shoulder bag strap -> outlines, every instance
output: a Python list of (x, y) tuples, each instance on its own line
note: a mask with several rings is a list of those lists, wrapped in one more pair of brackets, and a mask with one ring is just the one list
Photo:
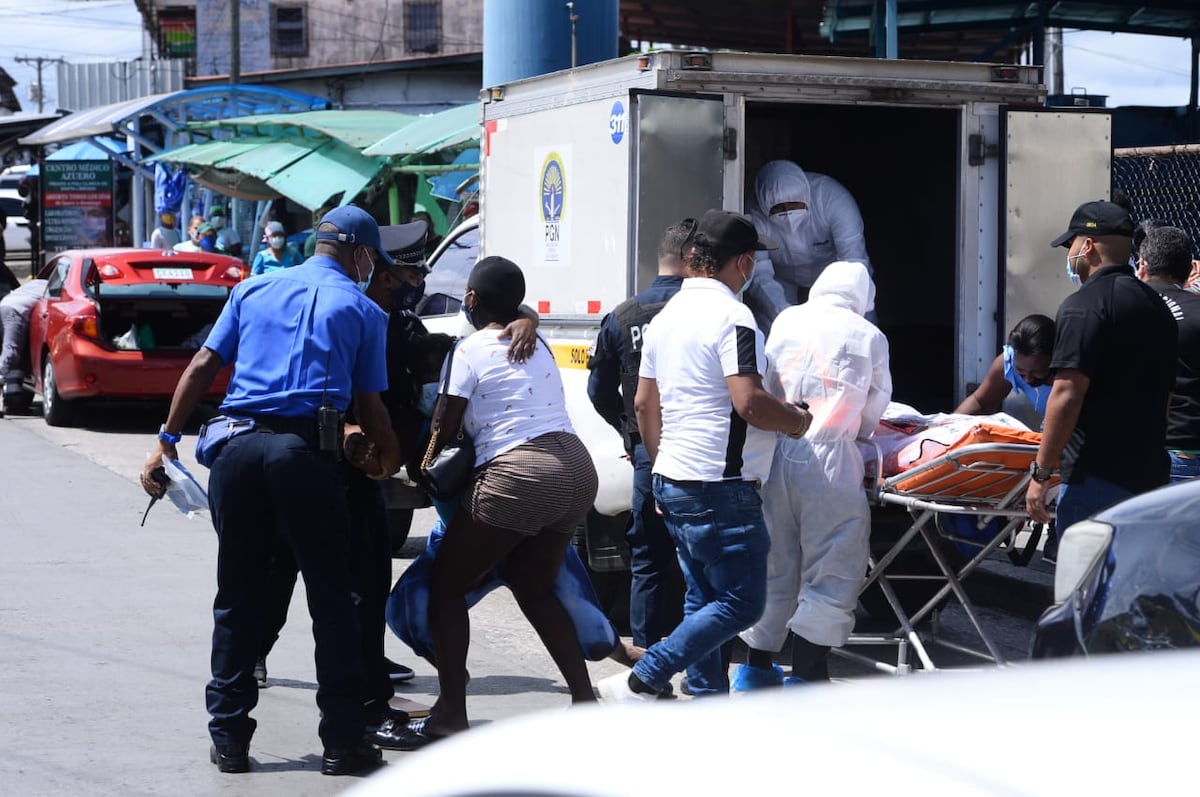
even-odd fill
[[(445, 370), (434, 415), (431, 421), (429, 440), (427, 448), (422, 461), (422, 468), (428, 467), (436, 451), (436, 444), (439, 434), (448, 396), (448, 387), (453, 364), (454, 354), (461, 339), (452, 346), (448, 355)], [(463, 433), (460, 425), (459, 436)], [(465, 425), (465, 416), (463, 421)]]

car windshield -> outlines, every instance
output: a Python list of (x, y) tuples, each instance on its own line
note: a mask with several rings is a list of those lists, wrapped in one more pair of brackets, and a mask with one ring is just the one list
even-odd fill
[(423, 316), (456, 313), (466, 290), (467, 279), (479, 255), (479, 228), (471, 228), (456, 238), (441, 252), (425, 282), (425, 295), (417, 310), (418, 314)]
[(25, 213), (25, 204), (19, 199), (11, 197), (0, 197), (0, 208), (7, 216), (23, 216)]

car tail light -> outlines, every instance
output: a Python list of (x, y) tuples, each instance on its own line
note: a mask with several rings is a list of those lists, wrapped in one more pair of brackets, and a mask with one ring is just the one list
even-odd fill
[(1113, 526), (1093, 520), (1085, 520), (1072, 525), (1063, 533), (1059, 545), (1054, 584), (1054, 599), (1056, 603), (1063, 602), (1088, 579), (1108, 549), (1113, 535)]
[(239, 281), (245, 278), (246, 272), (244, 267), (234, 266), (230, 266), (224, 273), (224, 277), (232, 280)]
[(92, 339), (99, 340), (100, 336), (97, 317), (94, 315), (85, 315), (72, 318), (71, 323), (72, 330), (75, 334)]
[(110, 264), (102, 265), (99, 270), (100, 276), (104, 278), (113, 278), (121, 276), (121, 270), (115, 266)]

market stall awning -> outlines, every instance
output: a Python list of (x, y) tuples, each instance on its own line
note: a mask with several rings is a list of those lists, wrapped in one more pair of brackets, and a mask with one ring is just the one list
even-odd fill
[(480, 140), (480, 105), (469, 104), (420, 118), (363, 150), (363, 154), (369, 156), (385, 156), (401, 158), (438, 151)]
[(286, 197), (309, 209), (318, 208), (333, 196), (340, 194), (342, 203), (349, 202), (377, 176), (384, 164), (382, 159), (364, 157), (356, 149), (341, 142), (327, 139), (295, 138), (281, 139), (258, 137), (228, 141), (213, 141), (185, 146), (161, 153), (148, 160), (184, 164), (197, 180), (214, 189), (235, 196), (270, 198), (266, 193)]
[(264, 114), (190, 124), (189, 128), (195, 130), (217, 129), (230, 130), (242, 135), (289, 137), (302, 136), (308, 134), (338, 140), (358, 149), (366, 148), (406, 126), (420, 117), (388, 111), (374, 110), (320, 110), (288, 114)]

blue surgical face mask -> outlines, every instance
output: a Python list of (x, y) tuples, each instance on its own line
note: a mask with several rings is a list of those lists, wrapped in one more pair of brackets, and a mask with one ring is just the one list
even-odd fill
[(463, 314), (467, 322), (471, 327), (475, 327), (473, 315), (471, 308), (466, 304), (465, 295), (461, 307)]
[[(753, 282), (755, 274), (753, 264), (753, 260), (752, 262), (750, 273), (748, 277), (744, 277), (745, 281), (742, 287), (737, 294), (740, 298)], [(739, 269), (739, 274), (743, 273)]]
[(424, 295), (425, 289), (425, 284), (424, 281), (416, 285), (412, 285), (406, 282), (403, 282), (391, 291), (391, 296), (395, 310), (413, 310)]
[(1066, 260), (1066, 271), (1068, 279), (1074, 288), (1079, 288), (1082, 284), (1082, 280), (1078, 274), (1072, 267), (1072, 261), (1083, 256), (1081, 255), (1072, 256), (1068, 253)]
[(417, 410), (425, 417), (432, 417), (438, 395), (440, 391), (440, 385), (436, 382), (426, 383), (421, 386), (419, 395), (417, 401)]
[[(371, 266), (365, 279), (361, 280), (356, 283), (358, 288), (361, 292), (365, 293), (372, 279), (375, 266), (373, 258), (371, 261)], [(355, 260), (355, 266), (357, 270), (359, 268), (357, 254)]]
[(201, 236), (199, 240), (199, 245), (202, 250), (206, 252), (214, 252), (217, 244), (214, 236)]

